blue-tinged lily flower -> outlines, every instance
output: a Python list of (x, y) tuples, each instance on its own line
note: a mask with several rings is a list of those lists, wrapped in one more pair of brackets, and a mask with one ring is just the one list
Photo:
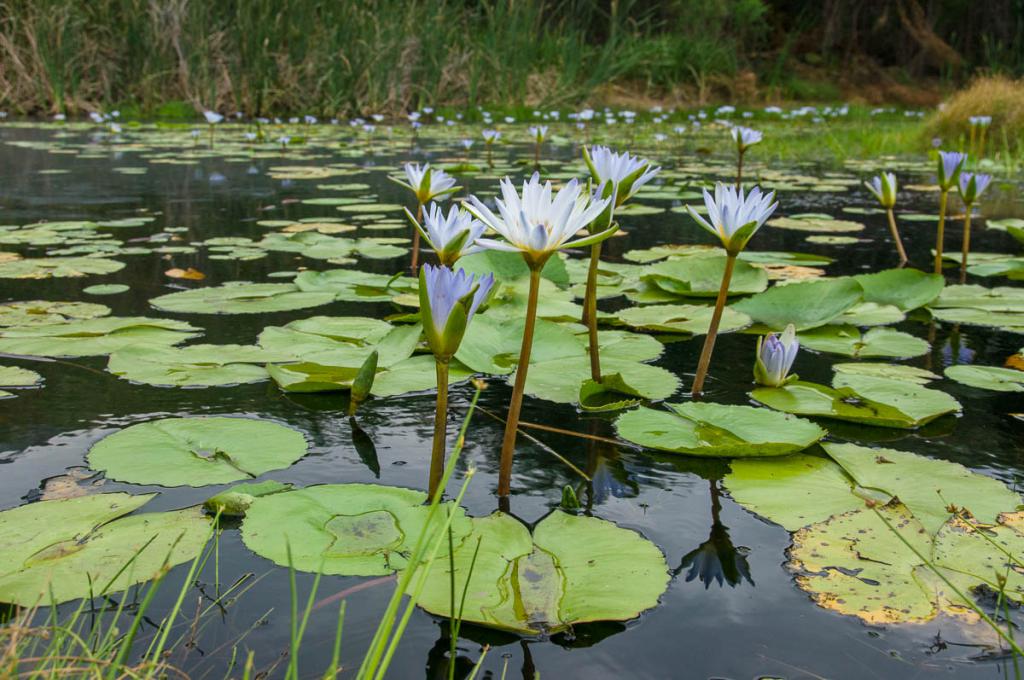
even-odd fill
[(604, 184), (609, 194), (614, 191), (616, 198), (614, 207), (620, 207), (645, 184), (655, 177), (662, 168), (658, 167), (652, 168), (651, 162), (638, 156), (631, 156), (628, 152), (618, 153), (612, 151), (606, 146), (594, 146), (589, 149), (584, 146), (583, 157), (592, 178), (596, 184)]
[(442, 170), (431, 168), (429, 163), (422, 166), (418, 164), (408, 163), (404, 166), (406, 182), (391, 177), (392, 181), (411, 190), (416, 196), (418, 202), (423, 205), (433, 200), (441, 200), (448, 195), (459, 190), (455, 179)]
[(452, 205), (446, 217), (438, 203), (432, 203), (424, 216), (424, 224), (421, 226), (409, 210), (405, 209), (406, 214), (413, 226), (420, 232), (427, 243), (436, 253), (442, 265), (452, 266), (460, 257), (482, 251), (486, 249), (476, 244), (478, 238), (483, 234), (485, 227), (479, 220), (474, 219), (472, 214), (465, 212), (460, 206)]
[(799, 343), (796, 337), (795, 327), (789, 323), (780, 337), (772, 333), (758, 341), (754, 373), (755, 380), (758, 384), (769, 387), (781, 387), (798, 377), (788, 375), (799, 349)]
[(426, 264), (421, 268), (419, 290), (421, 318), (429, 346), (438, 360), (447, 361), (457, 351), (467, 327), (475, 312), (486, 299), (494, 284), (493, 273), (478, 278), (462, 270), (454, 271), (448, 267)]
[(496, 200), (498, 216), (475, 196), (471, 196), (466, 207), (489, 228), (501, 235), (506, 241), (478, 238), (477, 245), (509, 252), (521, 252), (530, 268), (539, 268), (559, 249), (589, 245), (604, 240), (617, 229), (614, 225), (599, 233), (570, 241), (578, 231), (584, 229), (600, 215), (611, 202), (611, 198), (596, 198), (589, 195), (576, 179), (571, 180), (553, 196), (551, 181), (541, 183), (537, 172), (523, 184), (521, 197), (509, 177), (501, 181), (502, 198)]
[(742, 250), (753, 235), (775, 211), (778, 205), (774, 200), (774, 192), (762, 193), (759, 187), (753, 188), (746, 196), (743, 191), (720, 182), (716, 184), (714, 197), (705, 189), (703, 194), (708, 213), (708, 219), (703, 218), (695, 209), (688, 205), (687, 210), (700, 226), (719, 238), (728, 254), (736, 256)]
[(939, 158), (937, 166), (937, 182), (941, 190), (948, 191), (956, 185), (960, 172), (967, 160), (967, 154), (965, 153), (946, 151), (939, 151)]
[(549, 128), (545, 125), (538, 126), (531, 126), (528, 128), (528, 132), (534, 139), (537, 143), (543, 142), (546, 137)]
[(731, 136), (735, 142), (740, 153), (745, 152), (749, 147), (761, 142), (763, 138), (763, 133), (753, 129), (741, 126), (735, 126), (731, 128)]
[(485, 129), (481, 131), (482, 137), (483, 137), (486, 144), (492, 144), (500, 138), (501, 134), (498, 130), (490, 129)]
[(961, 198), (966, 206), (971, 206), (976, 200), (985, 190), (990, 183), (992, 178), (991, 175), (985, 174), (965, 172), (961, 172), (959, 176), (958, 187)]
[(868, 182), (864, 184), (875, 197), (883, 208), (890, 209), (894, 207), (896, 200), (896, 196), (898, 187), (896, 178), (893, 173), (884, 172), (874, 177)]

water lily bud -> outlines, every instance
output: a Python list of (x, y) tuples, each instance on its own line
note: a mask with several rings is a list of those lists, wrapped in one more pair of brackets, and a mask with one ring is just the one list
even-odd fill
[(797, 376), (788, 376), (789, 371), (795, 359), (799, 349), (799, 343), (796, 337), (795, 327), (790, 323), (779, 338), (773, 333), (758, 340), (757, 354), (754, 371), (755, 380), (758, 384), (769, 387), (780, 387), (797, 378)]
[(963, 153), (946, 151), (939, 151), (939, 157), (937, 165), (937, 182), (939, 186), (943, 191), (947, 191), (953, 188), (956, 184), (960, 173), (967, 159), (967, 154)]
[(428, 343), (437, 360), (448, 361), (457, 351), (467, 327), (477, 309), (487, 297), (494, 283), (493, 273), (482, 276), (478, 279), (462, 270), (454, 271), (445, 266), (436, 267), (426, 263), (421, 269), (419, 291), (421, 320)]
[(959, 177), (958, 186), (959, 193), (965, 205), (971, 206), (976, 200), (985, 190), (991, 181), (991, 175), (985, 174), (965, 172), (961, 172)]
[(376, 374), (379, 355), (375, 349), (363, 363), (353, 381), (350, 393), (351, 400), (355, 404), (361, 403), (369, 397)]
[(883, 208), (890, 209), (894, 207), (896, 201), (897, 187), (897, 181), (895, 175), (891, 173), (884, 172), (879, 175), (871, 179), (870, 182), (865, 182), (865, 185), (868, 189), (876, 198)]

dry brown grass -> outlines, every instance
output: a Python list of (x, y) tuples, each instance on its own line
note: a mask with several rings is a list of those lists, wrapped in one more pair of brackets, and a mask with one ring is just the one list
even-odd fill
[(1016, 147), (1022, 143), (1024, 136), (1024, 80), (1015, 80), (1002, 76), (986, 76), (975, 79), (969, 86), (950, 97), (930, 119), (927, 128), (930, 135), (950, 139), (969, 134), (969, 117), (974, 116), (992, 116), (992, 124), (986, 135), (995, 143), (1001, 143), (1004, 135), (1010, 145)]

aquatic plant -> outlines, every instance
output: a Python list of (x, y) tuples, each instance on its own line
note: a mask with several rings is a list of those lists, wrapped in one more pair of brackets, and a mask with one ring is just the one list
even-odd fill
[(908, 260), (905, 249), (896, 224), (894, 210), (897, 192), (897, 179), (893, 173), (884, 172), (868, 181), (864, 184), (886, 211), (889, 228), (897, 250), (901, 266), (905, 265)]
[(534, 166), (535, 170), (540, 170), (540, 155), (541, 147), (546, 137), (548, 130), (548, 126), (544, 125), (538, 126), (531, 126), (528, 128), (528, 132), (534, 142)]
[(468, 325), (477, 309), (486, 299), (495, 283), (493, 273), (478, 278), (461, 270), (456, 272), (444, 265), (437, 267), (426, 264), (420, 269), (420, 311), (423, 328), (429, 346), (435, 357), (437, 382), (437, 397), (431, 463), (429, 477), (429, 494), (433, 497), (437, 491), (444, 470), (447, 424), (447, 397), (450, 360), (457, 350)]
[(492, 146), (500, 139), (501, 134), (498, 130), (492, 129), (483, 129), (481, 133), (484, 139), (486, 152), (486, 159), (489, 168), (493, 168), (493, 163)]
[[(592, 233), (608, 228), (613, 220), (614, 210), (620, 207), (642, 187), (657, 175), (661, 167), (652, 168), (652, 163), (646, 159), (631, 155), (627, 152), (617, 153), (604, 146), (596, 146), (589, 149), (584, 145), (583, 157), (594, 183), (603, 189), (601, 198), (611, 199), (608, 211), (589, 225)], [(597, 331), (597, 277), (602, 241), (591, 246), (584, 301), (583, 321), (588, 328), (592, 381), (601, 382), (601, 373)]]
[(459, 258), (486, 249), (476, 244), (486, 227), (458, 205), (451, 205), (447, 217), (438, 204), (432, 203), (423, 218), (422, 226), (407, 208), (405, 213), (414, 227), (424, 240), (435, 252), (441, 265), (452, 267)]
[[(406, 180), (405, 182), (392, 177), (392, 181), (412, 191), (416, 198), (417, 202), (416, 222), (422, 221), (423, 217), (424, 206), (431, 201), (439, 201), (462, 188), (456, 185), (456, 180), (441, 169), (430, 168), (429, 163), (422, 165), (411, 163), (406, 163), (403, 168)], [(418, 267), (419, 253), (420, 230), (414, 227), (411, 263), (411, 270), (415, 273)]]
[(737, 173), (735, 186), (738, 191), (742, 186), (742, 173), (744, 156), (749, 147), (761, 142), (763, 138), (763, 133), (753, 129), (740, 126), (733, 126), (730, 131), (732, 137), (736, 145), (737, 151)]
[(937, 181), (940, 191), (939, 211), (938, 220), (934, 264), (934, 273), (942, 274), (942, 265), (945, 223), (947, 208), (948, 194), (957, 184), (958, 178), (967, 159), (967, 154), (949, 151), (939, 151), (937, 166)]
[(213, 147), (214, 139), (214, 131), (216, 124), (217, 124), (223, 121), (224, 117), (223, 115), (211, 110), (204, 110), (203, 115), (209, 127), (210, 145), (211, 149)]
[(958, 192), (965, 206), (964, 227), (962, 245), (962, 254), (959, 280), (961, 284), (965, 283), (968, 256), (970, 247), (971, 222), (974, 203), (989, 185), (992, 179), (991, 175), (967, 172), (961, 172), (957, 184)]
[(687, 205), (687, 210), (693, 219), (703, 228), (720, 239), (727, 256), (726, 264), (715, 306), (699, 361), (692, 390), (693, 396), (698, 396), (702, 391), (723, 312), (736, 259), (754, 234), (774, 212), (778, 205), (774, 200), (774, 192), (762, 193), (759, 187), (753, 188), (746, 196), (741, 188), (733, 188), (720, 182), (716, 184), (714, 197), (705, 189), (703, 194), (708, 213), (708, 219), (703, 218), (692, 206)]
[(768, 387), (779, 387), (797, 379), (797, 375), (788, 375), (799, 350), (800, 344), (796, 336), (796, 331), (793, 324), (788, 324), (781, 336), (777, 336), (773, 333), (758, 339), (756, 358), (754, 372), (755, 382), (760, 385)]
[(532, 347), (542, 270), (551, 256), (561, 249), (591, 245), (609, 237), (618, 228), (613, 224), (602, 231), (577, 239), (572, 238), (580, 230), (586, 228), (603, 213), (611, 203), (611, 198), (598, 198), (585, 192), (577, 180), (571, 180), (553, 196), (550, 180), (542, 184), (538, 172), (523, 183), (521, 196), (509, 178), (501, 181), (502, 198), (496, 200), (498, 216), (475, 196), (470, 196), (467, 208), (490, 228), (506, 240), (478, 239), (479, 244), (498, 250), (520, 253), (530, 271), (529, 290), (523, 336), (502, 446), (498, 490), (499, 496), (509, 496), (511, 472), (519, 418)]

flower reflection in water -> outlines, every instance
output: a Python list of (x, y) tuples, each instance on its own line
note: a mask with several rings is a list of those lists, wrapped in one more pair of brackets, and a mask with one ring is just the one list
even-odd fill
[(697, 548), (684, 556), (678, 568), (672, 572), (675, 577), (687, 569), (686, 582), (699, 579), (708, 589), (713, 581), (721, 586), (727, 583), (730, 587), (736, 587), (746, 580), (750, 585), (754, 585), (747, 560), (748, 548), (734, 546), (729, 535), (728, 528), (720, 522), (721, 503), (717, 480), (709, 480), (711, 503), (712, 525), (709, 538)]

